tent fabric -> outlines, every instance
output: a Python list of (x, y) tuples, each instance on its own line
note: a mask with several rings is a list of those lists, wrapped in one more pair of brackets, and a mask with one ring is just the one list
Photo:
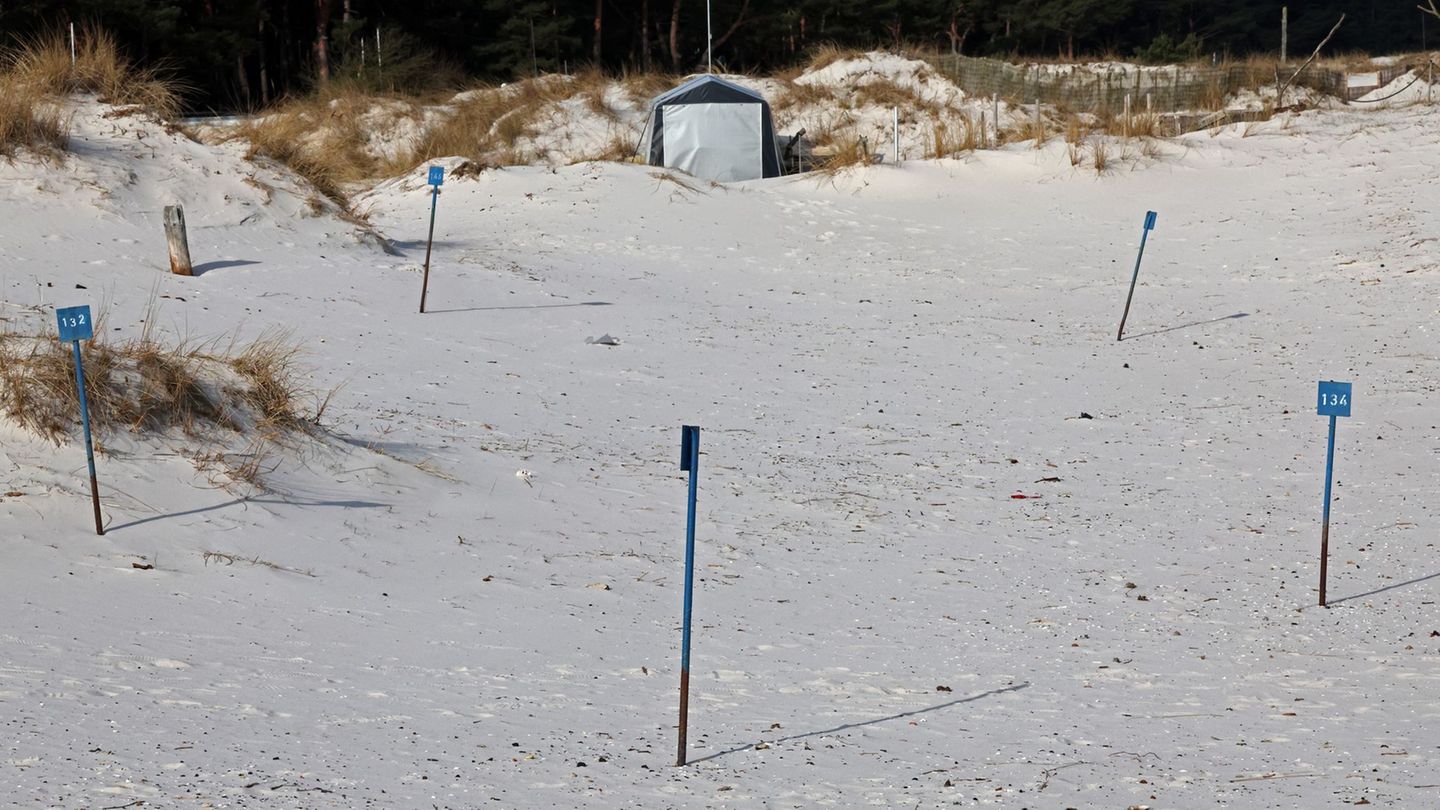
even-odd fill
[(661, 146), (664, 155), (671, 157), (666, 165), (682, 170), (696, 177), (722, 181), (744, 180), (763, 177), (762, 128), (762, 108), (760, 104), (707, 104), (674, 105), (667, 110)]
[(770, 107), (761, 94), (714, 76), (701, 76), (657, 97), (650, 102), (652, 111), (647, 130), (649, 164), (680, 169), (703, 179), (726, 181), (780, 176), (781, 172)]

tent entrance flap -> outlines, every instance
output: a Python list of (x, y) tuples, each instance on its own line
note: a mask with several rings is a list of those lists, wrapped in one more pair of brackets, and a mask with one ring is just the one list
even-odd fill
[(763, 148), (762, 105), (737, 103), (702, 103), (665, 106), (663, 116), (663, 143), (664, 165), (685, 171), (695, 176), (722, 181), (748, 180), (763, 177)]

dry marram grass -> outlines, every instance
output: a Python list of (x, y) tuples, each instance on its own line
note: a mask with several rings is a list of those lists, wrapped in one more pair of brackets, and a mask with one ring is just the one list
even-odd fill
[(865, 51), (859, 49), (840, 46), (834, 43), (824, 43), (813, 48), (810, 52), (810, 58), (806, 69), (811, 72), (820, 70), (839, 61), (860, 58), (865, 55)]
[(69, 122), (56, 103), (33, 86), (20, 83), (8, 76), (0, 76), (0, 156), (13, 157), (20, 148), (43, 154), (59, 155), (69, 145)]
[(102, 102), (138, 108), (164, 118), (177, 114), (180, 104), (179, 85), (158, 70), (137, 68), (122, 55), (114, 38), (100, 30), (87, 26), (76, 39), (76, 57), (72, 65), (68, 39), (58, 31), (21, 41), (18, 45), (0, 51), (0, 154), (11, 158), (21, 149), (56, 156), (69, 146), (70, 117), (63, 110), (64, 99), (77, 94), (94, 93)]
[[(165, 345), (147, 333), (131, 341), (113, 342), (100, 338), (81, 344), (86, 382), (86, 402), (94, 431), (100, 437), (118, 431), (162, 434), (175, 431), (191, 437), (203, 437), (213, 429), (260, 434), (305, 428), (317, 419), (302, 406), (309, 393), (298, 360), (300, 350), (282, 333), (270, 333), (239, 349), (216, 350), (213, 343), (200, 346), (183, 343)], [(50, 338), (0, 333), (0, 411), (22, 428), (58, 444), (78, 428), (79, 402), (72, 348)]]
[(967, 116), (958, 119), (958, 129), (942, 121), (936, 123), (932, 126), (930, 157), (942, 158), (965, 152), (985, 148), (985, 139), (983, 130), (977, 121)]
[(306, 179), (320, 192), (343, 207), (346, 203), (346, 186), (378, 175), (397, 171), (400, 160), (377, 157), (369, 148), (371, 134), (383, 115), (417, 121), (421, 115), (419, 102), (391, 96), (370, 94), (349, 86), (338, 85), (325, 94), (286, 101), (240, 126), (229, 138), (249, 142), (248, 159), (264, 156), (282, 163)]
[(827, 154), (820, 154), (818, 150), (814, 156), (819, 163), (817, 171), (832, 175), (852, 167), (874, 165), (877, 161), (876, 155), (870, 148), (866, 139), (862, 137), (846, 137), (832, 141)]
[(603, 105), (603, 76), (592, 74), (577, 86), (577, 80), (562, 76), (547, 76), (525, 80), (501, 87), (482, 87), (471, 91), (459, 102), (451, 116), (427, 130), (417, 147), (405, 162), (413, 166), (439, 157), (460, 156), (473, 160), (508, 165), (524, 162), (528, 154), (517, 145), (521, 140), (534, 134), (547, 114), (553, 113), (555, 105), (578, 94), (594, 97), (598, 94)]
[(247, 557), (237, 554), (214, 551), (205, 551), (202, 557), (205, 566), (212, 564), (229, 566), (238, 563), (244, 563), (254, 567), (264, 567), (278, 571), (297, 574), (309, 577), (315, 576), (312, 570), (291, 568), (256, 556)]
[(92, 92), (104, 103), (139, 107), (162, 118), (174, 117), (180, 110), (181, 85), (163, 69), (138, 67), (122, 54), (116, 38), (95, 26), (85, 26), (76, 37), (75, 59), (72, 63), (69, 41), (64, 33), (55, 31), (25, 40), (19, 46), (3, 52), (3, 73), (11, 80), (28, 87), (30, 92), (44, 92), (58, 97)]

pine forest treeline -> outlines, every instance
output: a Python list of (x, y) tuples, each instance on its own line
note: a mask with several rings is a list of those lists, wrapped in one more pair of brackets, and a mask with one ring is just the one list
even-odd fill
[[(598, 67), (605, 70), (689, 72), (705, 65), (706, 0), (0, 0), (0, 34), (11, 43), (76, 25), (101, 27), (121, 40), (130, 57), (144, 64), (165, 63), (186, 86), (191, 109), (247, 109), (339, 79), (362, 81), (376, 89), (415, 90), (457, 83), (468, 77), (502, 80), (524, 75)], [(920, 47), (967, 54), (1042, 58), (1105, 55), (1149, 61), (1172, 61), (1279, 51), (1281, 6), (1289, 6), (1291, 52), (1309, 51), (1343, 12), (1349, 16), (1330, 48), (1381, 53), (1422, 49), (1437, 32), (1409, 0), (1018, 0), (710, 0), (714, 58), (721, 69), (741, 71), (776, 69), (801, 61), (808, 50), (824, 42), (846, 47)]]

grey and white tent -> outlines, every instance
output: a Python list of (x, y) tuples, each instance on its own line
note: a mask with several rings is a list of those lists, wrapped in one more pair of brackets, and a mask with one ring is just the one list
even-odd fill
[(646, 130), (648, 164), (679, 169), (699, 178), (720, 181), (744, 180), (779, 176), (781, 172), (770, 107), (761, 94), (711, 75), (705, 75), (692, 80), (652, 100), (650, 117)]

